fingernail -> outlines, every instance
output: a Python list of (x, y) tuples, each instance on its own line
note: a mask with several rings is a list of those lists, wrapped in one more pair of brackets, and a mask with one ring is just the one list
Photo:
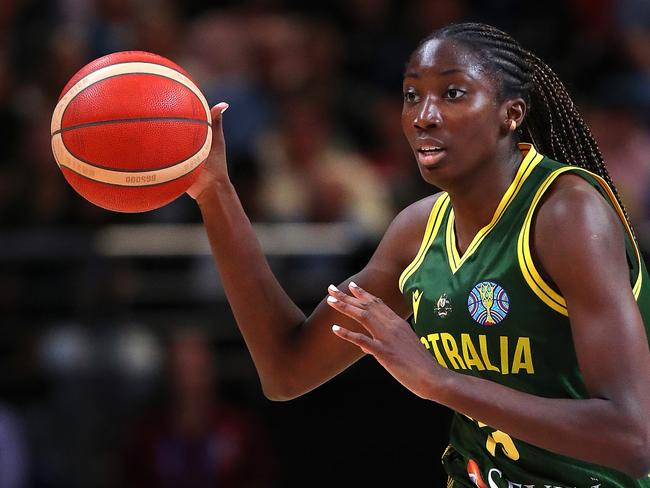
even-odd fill
[(229, 104), (226, 103), (224, 108), (222, 109), (220, 113), (222, 114), (229, 108)]
[(335, 332), (339, 331), (341, 328), (340, 326), (336, 325), (332, 325), (332, 330)]
[(335, 291), (339, 291), (339, 290), (335, 285), (331, 284), (328, 286), (328, 290)]
[(350, 282), (349, 286), (353, 288), (358, 288), (358, 286), (355, 282), (351, 281), (353, 282)]
[(327, 299), (328, 302), (333, 303), (338, 302), (338, 301), (335, 297), (331, 296), (328, 296)]

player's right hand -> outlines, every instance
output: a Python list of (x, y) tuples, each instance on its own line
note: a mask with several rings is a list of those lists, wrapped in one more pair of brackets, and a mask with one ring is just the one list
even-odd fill
[(211, 111), (212, 127), (212, 143), (210, 152), (201, 170), (197, 179), (187, 191), (188, 195), (197, 200), (204, 191), (219, 182), (228, 180), (224, 137), (222, 127), (222, 115), (229, 106), (227, 102), (221, 102), (212, 107)]

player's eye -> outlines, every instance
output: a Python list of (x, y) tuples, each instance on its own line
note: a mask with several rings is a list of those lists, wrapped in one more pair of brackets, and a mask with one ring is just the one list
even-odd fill
[(408, 103), (414, 103), (418, 101), (418, 97), (415, 91), (411, 89), (409, 89), (404, 91), (404, 101)]
[(455, 88), (449, 88), (446, 93), (446, 98), (448, 99), (455, 100), (460, 98), (466, 94), (467, 93), (463, 90)]

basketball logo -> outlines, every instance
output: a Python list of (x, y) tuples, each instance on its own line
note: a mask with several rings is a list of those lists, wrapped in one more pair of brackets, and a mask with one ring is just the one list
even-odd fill
[(502, 321), (506, 316), (509, 310), (509, 298), (505, 290), (499, 284), (489, 281), (483, 281), (474, 286), (469, 295), (468, 300), (468, 310), (473, 319), (481, 325), (490, 326), (494, 325)]

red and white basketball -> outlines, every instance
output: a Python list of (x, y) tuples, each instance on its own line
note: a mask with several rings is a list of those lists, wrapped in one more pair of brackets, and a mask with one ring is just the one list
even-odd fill
[(180, 196), (195, 180), (209, 152), (212, 136), (210, 110), (205, 98), (188, 73), (171, 61), (155, 54), (138, 51), (127, 51), (115, 53), (96, 59), (77, 72), (63, 89), (53, 115), (51, 127), (52, 148), (56, 161), (70, 185), (83, 197), (102, 208), (122, 212), (140, 212), (159, 208)]

